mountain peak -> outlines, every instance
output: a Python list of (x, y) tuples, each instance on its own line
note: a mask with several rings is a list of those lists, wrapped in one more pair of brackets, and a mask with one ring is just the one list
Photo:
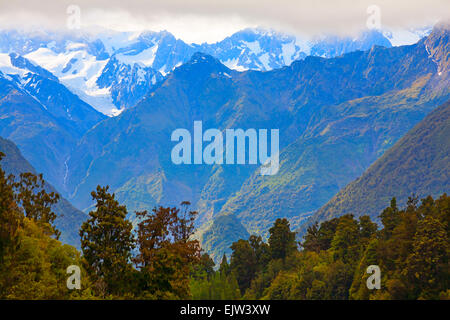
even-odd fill
[(444, 21), (435, 25), (430, 35), (426, 38), (424, 40), (425, 47), (431, 59), (438, 64), (438, 69), (439, 75), (450, 70), (450, 21)]
[(195, 52), (191, 57), (191, 59), (186, 63), (189, 64), (203, 63), (212, 64), (221, 64), (219, 60), (208, 54), (201, 52)]
[(208, 77), (213, 74), (218, 74), (225, 73), (230, 74), (232, 71), (223, 64), (217, 59), (210, 55), (202, 52), (195, 52), (187, 62), (174, 70), (174, 74), (179, 75), (186, 76), (190, 78), (194, 75), (198, 78), (206, 76)]

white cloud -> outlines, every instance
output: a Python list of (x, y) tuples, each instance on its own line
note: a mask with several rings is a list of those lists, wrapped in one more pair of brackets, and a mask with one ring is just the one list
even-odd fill
[(269, 27), (301, 35), (311, 35), (321, 33), (352, 33), (365, 27), (368, 16), (366, 11), (368, 6), (374, 4), (381, 8), (381, 24), (386, 27), (398, 27), (421, 26), (440, 19), (448, 19), (450, 12), (450, 1), (446, 0), (363, 0), (359, 1), (347, 0), (191, 0), (125, 0), (16, 0), (0, 2), (0, 24), (4, 27), (52, 27), (60, 29), (66, 25), (67, 15), (66, 10), (69, 5), (78, 5), (81, 10), (81, 20), (83, 28), (98, 25), (119, 30), (132, 30), (136, 31), (145, 29), (158, 30), (166, 29), (187, 42), (217, 41), (238, 30), (248, 26), (257, 26)]

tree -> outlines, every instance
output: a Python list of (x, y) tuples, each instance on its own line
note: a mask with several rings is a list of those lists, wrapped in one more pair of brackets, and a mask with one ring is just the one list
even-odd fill
[(97, 186), (97, 189), (91, 193), (92, 197), (96, 202), (96, 209), (89, 213), (89, 219), (82, 224), (80, 232), (82, 251), (87, 264), (87, 270), (89, 274), (94, 280), (101, 294), (118, 294), (123, 292), (123, 289), (129, 281), (131, 251), (135, 247), (132, 232), (132, 225), (126, 218), (127, 212), (126, 207), (121, 205), (115, 199), (115, 195), (108, 192), (109, 186), (104, 187)]
[(214, 269), (215, 263), (207, 253), (203, 253), (200, 257), (199, 261), (198, 262), (194, 264), (192, 272), (192, 277), (198, 279), (203, 278), (210, 279), (214, 274)]
[(270, 236), (269, 239), (269, 243), (272, 259), (285, 259), (287, 255), (288, 255), (296, 250), (295, 233), (290, 230), (290, 225), (287, 219), (283, 218), (284, 219), (277, 219), (275, 222), (273, 227), (269, 229)]
[[(0, 267), (3, 260), (3, 258), (8, 251), (16, 246), (18, 242), (18, 236), (17, 238), (18, 229), (22, 219), (21, 213), (14, 199), (14, 191), (13, 187), (9, 182), (3, 170), (0, 165)], [(0, 152), (0, 162), (4, 155), (4, 154)], [(0, 270), (3, 274), (5, 270)]]
[[(15, 197), (16, 202), (24, 212), (25, 216), (34, 220), (44, 228), (48, 235), (55, 235), (58, 240), (60, 233), (53, 224), (57, 216), (52, 210), (52, 205), (56, 204), (60, 198), (59, 194), (52, 192), (48, 193), (45, 189), (45, 183), (42, 174), (36, 175), (28, 172), (19, 174), (19, 181), (11, 183), (15, 190)], [(11, 180), (14, 180), (11, 175)]]
[(263, 269), (269, 262), (271, 258), (270, 248), (268, 244), (262, 241), (262, 237), (260, 236), (251, 235), (249, 238), (249, 243), (253, 250), (255, 254), (257, 265), (257, 271), (259, 271)]
[[(183, 202), (182, 205), (183, 210), (173, 207), (164, 207), (154, 208), (150, 214), (146, 211), (136, 213), (141, 220), (138, 225), (137, 236), (137, 241), (139, 248), (139, 252), (135, 259), (133, 259), (140, 271), (140, 289), (144, 294), (158, 297), (169, 294), (179, 298), (187, 298), (189, 295), (189, 277), (190, 269), (194, 264), (201, 261), (199, 244), (197, 240), (191, 240), (194, 231), (194, 227), (193, 223), (197, 212), (188, 210), (189, 202)], [(205, 267), (206, 272), (211, 272), (209, 264), (208, 256), (204, 256)]]
[(449, 243), (446, 234), (445, 226), (437, 219), (430, 215), (419, 221), (415, 237), (413, 243), (413, 250), (407, 259), (406, 268), (403, 272), (407, 277), (419, 297), (427, 299), (435, 299), (439, 297), (439, 293), (448, 289), (450, 272), (449, 273), (448, 259)]
[(192, 298), (195, 300), (233, 300), (240, 299), (241, 296), (238, 284), (236, 278), (233, 273), (226, 275), (220, 272), (215, 272), (210, 279), (192, 279), (190, 289), (191, 287)]
[(231, 247), (232, 251), (230, 266), (231, 270), (236, 276), (237, 281), (240, 289), (242, 293), (248, 288), (249, 288), (252, 280), (255, 276), (257, 269), (257, 258), (255, 253), (248, 240), (241, 240), (233, 243)]
[(309, 227), (305, 236), (304, 237), (305, 240), (302, 245), (306, 251), (313, 251), (318, 252), (322, 250), (327, 250), (331, 247), (331, 243), (336, 231), (337, 226), (339, 222), (339, 218), (334, 218), (327, 221), (322, 222), (319, 228), (318, 223), (316, 223)]
[(229, 273), (230, 267), (227, 260), (226, 254), (224, 253), (219, 267), (219, 271), (221, 274), (228, 275)]
[(376, 223), (372, 222), (369, 216), (365, 215), (359, 217), (360, 233), (361, 240), (365, 243), (368, 243), (372, 237), (376, 234), (378, 227)]
[(358, 222), (354, 219), (353, 215), (344, 215), (339, 218), (339, 222), (337, 227), (336, 232), (331, 245), (331, 249), (334, 254), (335, 260), (340, 259), (345, 263), (352, 263), (357, 261), (360, 247), (359, 242), (360, 238), (359, 227)]
[(317, 222), (312, 225), (308, 227), (305, 235), (304, 236), (304, 240), (302, 244), (301, 244), (304, 249), (304, 250), (309, 251), (319, 252), (321, 249), (319, 233), (319, 226)]
[(398, 210), (396, 202), (396, 198), (394, 197), (391, 201), (390, 207), (384, 209), (380, 216), (380, 218), (384, 227), (383, 232), (384, 237), (387, 238), (391, 235), (395, 227), (399, 224), (400, 220), (399, 210)]

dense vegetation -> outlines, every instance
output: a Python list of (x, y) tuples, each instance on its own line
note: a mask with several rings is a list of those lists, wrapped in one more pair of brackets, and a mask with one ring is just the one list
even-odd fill
[[(195, 298), (217, 298), (216, 292), (230, 292), (228, 298), (239, 296), (249, 299), (450, 299), (449, 241), (450, 197), (445, 194), (435, 201), (432, 197), (424, 198), (419, 206), (417, 197), (410, 197), (405, 208), (399, 211), (394, 197), (389, 207), (383, 210), (380, 216), (383, 225), (381, 229), (367, 216), (361, 216), (358, 220), (349, 214), (310, 226), (301, 245), (301, 250), (297, 249), (294, 233), (290, 231), (287, 219), (278, 219), (270, 230), (269, 243), (262, 242), (260, 237), (251, 236), (248, 240), (240, 240), (232, 245), (232, 252), (230, 266), (224, 257), (219, 270), (209, 276), (209, 281), (193, 281), (192, 291)], [(371, 275), (365, 272), (370, 265), (378, 265), (381, 270), (381, 289), (369, 290), (366, 284), (367, 278)], [(223, 280), (225, 276), (237, 280), (240, 291), (236, 293), (225, 289)]]
[[(133, 224), (127, 219), (127, 209), (116, 200), (107, 187), (99, 187), (91, 194), (96, 204), (80, 230), (82, 254), (73, 247), (61, 244), (58, 231), (54, 224), (56, 216), (52, 209), (59, 197), (56, 193), (45, 191), (43, 177), (23, 172), (19, 177), (9, 176), (0, 167), (0, 299), (9, 299), (271, 299), (450, 299), (449, 280), (449, 241), (450, 197), (445, 194), (435, 201), (432, 197), (424, 198), (419, 206), (417, 198), (410, 197), (404, 210), (398, 209), (395, 198), (379, 217), (383, 225), (381, 229), (367, 216), (361, 216), (358, 220), (349, 214), (310, 226), (300, 247), (287, 219), (277, 219), (270, 230), (267, 244), (260, 236), (251, 235), (248, 240), (238, 240), (231, 245), (232, 254), (229, 263), (225, 254), (217, 271), (209, 255), (202, 252), (197, 240), (193, 240), (195, 212), (189, 209), (189, 202), (183, 202), (180, 208), (157, 207), (151, 212), (136, 212), (139, 222), (133, 233)], [(381, 269), (381, 290), (369, 290), (366, 285), (368, 265), (378, 265)], [(66, 286), (68, 275), (66, 270), (71, 264), (81, 267), (81, 290), (69, 290)]]
[[(103, 299), (120, 298), (173, 299), (190, 297), (189, 280), (191, 269), (200, 259), (200, 248), (197, 241), (189, 239), (193, 232), (193, 223), (196, 213), (187, 209), (190, 203), (182, 203), (182, 209), (156, 207), (151, 214), (145, 211), (136, 214), (141, 218), (134, 236), (132, 224), (126, 219), (127, 213), (125, 206), (120, 205), (113, 194), (108, 193), (108, 187), (99, 187), (91, 194), (96, 203), (95, 209), (89, 213), (89, 219), (83, 223), (80, 229), (82, 256), (74, 247), (62, 244), (58, 239), (60, 233), (54, 225), (56, 215), (51, 208), (59, 199), (59, 195), (53, 192), (46, 192), (41, 174), (37, 176), (32, 173), (22, 173), (19, 177), (7, 176), (0, 166), (0, 299)], [(81, 267), (82, 290), (69, 290), (66, 285), (68, 275), (66, 271), (71, 264)]]

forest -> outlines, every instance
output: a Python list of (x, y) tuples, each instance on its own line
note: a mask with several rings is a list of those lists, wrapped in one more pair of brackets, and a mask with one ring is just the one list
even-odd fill
[[(309, 227), (300, 241), (286, 219), (277, 219), (270, 229), (267, 241), (256, 235), (232, 243), (230, 257), (224, 256), (218, 267), (194, 238), (196, 212), (191, 210), (189, 201), (181, 203), (179, 207), (157, 207), (150, 211), (135, 212), (139, 222), (135, 226), (127, 218), (127, 208), (118, 202), (107, 186), (99, 186), (90, 194), (96, 205), (79, 230), (81, 251), (58, 240), (60, 233), (54, 225), (56, 215), (51, 208), (59, 199), (59, 194), (45, 190), (43, 176), (24, 172), (18, 176), (8, 175), (0, 168), (0, 299), (266, 299), (382, 300), (450, 299), (449, 278), (449, 241), (450, 197), (444, 194), (435, 200), (430, 196), (420, 200), (412, 194), (404, 208), (399, 208), (394, 197), (375, 222), (360, 213), (343, 215)], [(370, 275), (366, 271), (369, 265), (378, 265), (381, 271), (381, 288), (369, 290), (365, 282)], [(72, 265), (79, 266), (81, 273), (81, 289), (67, 289), (67, 268)]]

